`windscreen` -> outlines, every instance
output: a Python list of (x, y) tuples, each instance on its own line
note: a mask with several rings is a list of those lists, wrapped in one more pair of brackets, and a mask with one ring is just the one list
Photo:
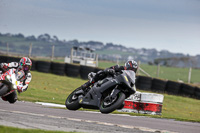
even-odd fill
[(124, 73), (126, 73), (129, 79), (129, 81), (130, 79), (132, 83), (135, 84), (135, 72), (131, 70), (124, 70)]

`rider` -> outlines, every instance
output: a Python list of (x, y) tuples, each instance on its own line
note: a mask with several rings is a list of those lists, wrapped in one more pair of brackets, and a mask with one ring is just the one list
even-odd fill
[[(18, 62), (4, 63), (0, 63), (0, 69), (1, 69), (3, 73), (7, 71), (12, 68), (16, 68), (16, 72), (17, 71), (23, 70), (25, 74), (25, 79), (23, 81), (23, 87), (19, 88), (18, 87), (18, 91), (19, 93), (27, 90), (29, 84), (32, 78), (32, 76), (30, 72), (30, 71), (32, 64), (32, 60), (31, 62), (30, 58), (26, 57), (24, 57), (20, 59), (19, 64)], [(4, 97), (1, 98), (4, 100), (6, 100), (6, 98)]]
[(104, 78), (108, 75), (111, 74), (109, 75), (113, 75), (117, 72), (121, 72), (123, 70), (133, 70), (136, 74), (136, 72), (138, 68), (137, 62), (133, 60), (129, 60), (124, 64), (126, 65), (122, 66), (116, 65), (109, 68), (104, 69), (106, 70), (101, 70), (96, 73), (92, 72), (88, 74), (89, 81), (87, 82), (83, 85), (80, 87), (84, 90), (85, 89), (99, 80), (103, 79)]

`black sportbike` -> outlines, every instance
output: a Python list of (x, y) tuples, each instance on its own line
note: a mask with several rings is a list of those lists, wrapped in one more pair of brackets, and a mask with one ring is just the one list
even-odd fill
[(65, 104), (66, 104), (66, 108), (70, 110), (77, 110), (82, 107), (84, 108), (93, 109), (99, 109), (101, 113), (109, 113), (114, 111), (114, 110), (123, 108), (124, 104), (124, 100), (136, 92), (136, 90), (134, 86), (135, 82), (135, 72), (131, 70), (123, 70), (122, 72), (114, 74), (113, 76), (109, 75), (105, 78), (95, 83), (90, 87), (84, 90), (83, 91), (80, 87), (73, 91), (67, 98)]

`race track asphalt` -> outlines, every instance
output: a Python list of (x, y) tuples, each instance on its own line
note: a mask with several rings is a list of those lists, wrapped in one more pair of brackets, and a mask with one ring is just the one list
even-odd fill
[(108, 114), (102, 114), (98, 112), (84, 111), (72, 111), (65, 109), (51, 108), (34, 103), (28, 102), (18, 101), (14, 104), (10, 104), (7, 102), (0, 100), (0, 125), (10, 126), (22, 128), (28, 128), (49, 130), (68, 131), (72, 131), (92, 133), (110, 133), (108, 132), (117, 133), (132, 133), (161, 132), (166, 132), (195, 133), (200, 133), (200, 123), (190, 122), (175, 121), (171, 119), (160, 119), (144, 117), (124, 115)]

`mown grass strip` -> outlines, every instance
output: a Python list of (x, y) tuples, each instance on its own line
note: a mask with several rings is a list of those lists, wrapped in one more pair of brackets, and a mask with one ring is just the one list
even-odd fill
[(50, 131), (35, 129), (24, 129), (11, 127), (5, 126), (1, 126), (0, 124), (0, 133), (79, 133), (77, 132), (69, 132), (55, 131)]

